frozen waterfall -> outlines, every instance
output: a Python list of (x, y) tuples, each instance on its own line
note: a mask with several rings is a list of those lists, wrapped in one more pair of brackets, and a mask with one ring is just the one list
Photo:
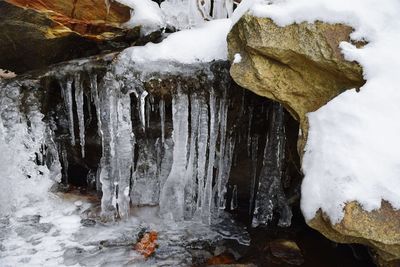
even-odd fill
[[(158, 206), (160, 215), (175, 220), (195, 219), (210, 225), (225, 210), (236, 210), (247, 209), (247, 216), (253, 217), (253, 226), (269, 224), (275, 213), (280, 213), (280, 226), (289, 226), (291, 217), (291, 210), (287, 203), (282, 181), (285, 174), (285, 118), (282, 106), (251, 96), (238, 87), (232, 91), (228, 74), (223, 65), (194, 65), (190, 67), (173, 66), (176, 73), (164, 73), (162, 64), (156, 67), (131, 66), (117, 65), (117, 70), (112, 68), (103, 69), (89, 63), (85, 66), (80, 63), (64, 69), (58, 69), (45, 75), (50, 92), (49, 98), (59, 89), (59, 100), (53, 98), (52, 108), (47, 115), (41, 113), (39, 97), (14, 83), (3, 86), (1, 99), (2, 103), (0, 128), (1, 132), (1, 145), (5, 152), (12, 146), (19, 148), (24, 156), (13, 165), (20, 174), (20, 183), (27, 177), (32, 181), (45, 176), (50, 180), (59, 180), (62, 174), (64, 186), (76, 183), (93, 187), (101, 196), (101, 214), (111, 220), (129, 217), (134, 206)], [(249, 160), (248, 178), (237, 175), (243, 163)], [(27, 101), (33, 99), (24, 111), (17, 102), (22, 100)], [(219, 68), (219, 74), (215, 75), (213, 68)], [(39, 91), (39, 85), (29, 85)], [(79, 179), (74, 175), (86, 175), (87, 176)], [(242, 196), (247, 196), (245, 203)]]

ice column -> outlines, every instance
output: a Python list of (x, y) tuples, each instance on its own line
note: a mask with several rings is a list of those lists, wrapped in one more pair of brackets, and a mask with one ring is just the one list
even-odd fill
[(81, 153), (83, 159), (85, 156), (85, 126), (84, 109), (84, 105), (83, 90), (81, 78), (80, 74), (78, 72), (75, 77), (74, 83), (75, 87), (75, 100), (78, 119), (79, 133), (80, 139)]
[(197, 186), (196, 182), (197, 170), (196, 166), (197, 164), (197, 142), (199, 126), (199, 115), (200, 109), (199, 96), (195, 93), (190, 96), (190, 139), (189, 156), (188, 163), (186, 169), (186, 175), (185, 198), (185, 218), (190, 218), (193, 216), (196, 209), (196, 193)]
[(292, 215), (291, 210), (287, 203), (283, 189), (282, 181), (283, 171), (283, 166), (285, 151), (285, 138), (284, 117), (284, 113), (282, 105), (278, 103), (273, 103), (270, 115), (271, 122), (267, 137), (263, 158), (263, 165), (260, 174), (253, 218), (253, 227), (261, 224), (265, 225), (272, 220), (274, 210), (277, 210), (280, 214), (278, 225), (283, 226), (289, 226), (290, 224)]
[(200, 98), (199, 107), (199, 127), (197, 140), (198, 144), (198, 149), (197, 172), (197, 210), (200, 210), (203, 205), (203, 199), (205, 182), (206, 174), (207, 152), (208, 139), (209, 131), (208, 132), (209, 127), (208, 122), (209, 124), (209, 119), (208, 108), (207, 103), (204, 98)]
[(172, 215), (172, 218), (176, 220), (182, 220), (184, 217), (184, 195), (186, 180), (187, 145), (188, 141), (188, 124), (189, 112), (188, 107), (189, 105), (188, 96), (182, 93), (178, 84), (177, 92), (173, 96), (172, 103), (173, 125), (173, 133), (172, 135), (174, 144), (173, 153), (173, 161), (171, 171), (161, 191), (160, 200), (160, 213), (166, 215)]
[(72, 85), (73, 81), (74, 80), (69, 77), (68, 77), (65, 83), (61, 84), (64, 101), (67, 112), (68, 121), (69, 125), (69, 129), (71, 141), (71, 145), (75, 145), (74, 121), (73, 112), (73, 106)]
[(203, 222), (211, 223), (211, 214), (213, 207), (212, 199), (213, 199), (213, 175), (216, 147), (217, 142), (218, 128), (217, 129), (218, 123), (218, 113), (216, 112), (217, 108), (216, 103), (216, 96), (213, 87), (210, 91), (210, 134), (208, 160), (208, 166), (206, 180), (203, 193), (202, 200), (201, 215)]
[(161, 125), (161, 141), (163, 147), (165, 143), (165, 103), (164, 99), (161, 99), (159, 103), (159, 109)]
[(118, 98), (117, 117), (116, 155), (117, 159), (118, 185), (117, 201), (119, 214), (123, 219), (129, 216), (129, 205), (130, 199), (129, 195), (130, 189), (130, 181), (133, 163), (134, 153), (134, 135), (132, 130), (131, 113), (131, 102), (129, 94), (124, 94), (120, 92), (120, 97)]

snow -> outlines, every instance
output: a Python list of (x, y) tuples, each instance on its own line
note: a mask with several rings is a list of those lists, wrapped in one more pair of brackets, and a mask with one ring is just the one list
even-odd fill
[(400, 57), (398, 50), (400, 39), (400, 21), (399, 16), (400, 2), (396, 0), (379, 1), (375, 0), (337, 0), (333, 1), (315, 0), (285, 0), (266, 5), (260, 2), (255, 3), (251, 9), (253, 15), (272, 18), (278, 25), (283, 26), (293, 23), (321, 21), (332, 23), (345, 23), (356, 29), (351, 35), (352, 40), (365, 40), (369, 43), (362, 48), (358, 48), (347, 42), (341, 42), (340, 47), (347, 60), (355, 60), (362, 65), (366, 82), (359, 93), (354, 90), (346, 91), (316, 111), (308, 114), (310, 129), (302, 166), (305, 176), (302, 186), (301, 207), (306, 220), (312, 219), (319, 208), (328, 215), (333, 223), (338, 223), (343, 217), (343, 208), (346, 203), (353, 201), (360, 203), (365, 210), (370, 211), (380, 208), (382, 200), (389, 201), (395, 209), (400, 209), (400, 162), (398, 154), (400, 147), (400, 123), (397, 123), (400, 110), (398, 103), (400, 99), (399, 83)]
[(126, 49), (121, 55), (122, 58), (127, 57), (136, 63), (143, 63), (151, 61), (176, 61), (188, 64), (198, 62), (209, 62), (215, 60), (227, 60), (227, 49), (226, 36), (229, 31), (231, 23), (229, 19), (221, 19), (204, 23), (204, 24), (196, 28), (184, 30), (171, 34), (162, 42), (158, 44), (150, 43), (141, 47), (134, 47)]
[[(214, 1), (216, 8), (213, 16), (215, 20), (207, 21), (201, 14), (195, 0), (166, 0), (161, 4), (161, 8), (153, 2), (147, 0), (142, 3), (141, 0), (117, 0), (121, 3), (131, 7), (137, 11), (132, 16), (131, 21), (126, 25), (144, 25), (144, 28), (156, 29), (152, 25), (164, 26), (168, 25), (182, 30), (171, 34), (159, 44), (150, 43), (141, 47), (132, 47), (127, 49), (121, 54), (120, 59), (127, 59), (136, 63), (142, 63), (154, 61), (173, 61), (185, 64), (189, 64), (197, 62), (210, 62), (214, 60), (227, 60), (227, 35), (232, 26), (248, 9), (253, 4), (255, 0), (244, 0), (232, 14), (233, 2), (229, 0), (223, 1)], [(209, 13), (207, 3), (203, 7), (205, 13)]]
[(237, 64), (241, 62), (242, 58), (240, 54), (241, 53), (236, 53), (234, 56), (233, 64)]
[(165, 21), (163, 13), (157, 3), (150, 0), (118, 0), (116, 1), (127, 6), (133, 9), (131, 16), (131, 19), (124, 25), (130, 28), (137, 26), (142, 26), (141, 33), (145, 35), (152, 32), (157, 30), (165, 26)]

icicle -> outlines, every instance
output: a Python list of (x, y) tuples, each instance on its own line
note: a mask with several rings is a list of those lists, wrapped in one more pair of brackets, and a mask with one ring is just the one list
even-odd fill
[(254, 107), (252, 106), (250, 106), (249, 109), (248, 127), (247, 136), (247, 150), (248, 156), (250, 156), (251, 142), (251, 128), (252, 124), (253, 114)]
[(203, 18), (207, 20), (211, 20), (213, 18), (210, 16), (211, 12), (211, 6), (212, 8), (211, 0), (204, 0), (200, 1), (197, 1), (198, 5), (198, 7), (202, 12)]
[(214, 0), (213, 5), (213, 19), (218, 19), (227, 18), (228, 12), (227, 8), (226, 7), (226, 0)]
[(197, 169), (195, 165), (197, 162), (197, 152), (196, 147), (198, 135), (199, 121), (199, 113), (200, 109), (199, 96), (196, 94), (192, 94), (190, 98), (191, 109), (190, 112), (191, 117), (190, 124), (191, 132), (190, 137), (190, 141), (189, 158), (188, 163), (186, 169), (186, 176), (185, 199), (185, 217), (190, 218), (192, 217), (196, 209), (196, 183)]
[(101, 115), (101, 108), (99, 96), (97, 79), (97, 75), (95, 74), (91, 74), (90, 77), (91, 94), (92, 100), (95, 105), (96, 110), (97, 120), (98, 130), (101, 137), (102, 135), (102, 129), (101, 120), (102, 122)]
[(164, 99), (161, 99), (159, 103), (159, 109), (161, 125), (161, 142), (163, 147), (164, 147), (165, 141), (165, 104)]
[(145, 108), (146, 98), (148, 94), (148, 92), (144, 90), (142, 91), (141, 91), (138, 97), (139, 103), (140, 112), (139, 115), (140, 119), (143, 129), (144, 130), (145, 130), (146, 124)]
[(59, 149), (61, 155), (61, 159), (63, 175), (64, 175), (65, 179), (64, 181), (65, 185), (68, 185), (68, 168), (69, 170), (68, 161), (67, 152), (65, 147), (66, 146), (62, 145), (61, 146)]
[(236, 210), (238, 206), (237, 191), (237, 185), (234, 185), (233, 188), (232, 193), (231, 206), (231, 210)]
[(130, 198), (129, 200), (130, 187), (131, 169), (133, 165), (133, 160), (134, 136), (132, 131), (131, 114), (131, 100), (129, 94), (124, 94), (120, 93), (118, 100), (117, 115), (117, 124), (116, 151), (118, 178), (118, 195), (117, 199), (118, 207), (118, 211), (121, 218), (127, 218), (129, 214), (129, 206)]
[(217, 136), (217, 125), (216, 121), (218, 120), (218, 115), (216, 111), (217, 110), (216, 103), (216, 99), (213, 87), (210, 92), (210, 138), (208, 159), (208, 163), (207, 176), (204, 188), (203, 197), (203, 203), (201, 211), (202, 211), (202, 221), (211, 224), (212, 199), (213, 194), (212, 190), (213, 180), (213, 174), (215, 157)]
[(169, 173), (169, 167), (166, 173), (163, 168), (163, 164), (172, 164), (172, 154), (170, 158), (166, 158), (165, 154), (171, 155), (171, 151), (161, 151), (161, 143), (157, 137), (155, 144), (154, 139), (144, 138), (137, 142), (137, 146), (140, 153), (137, 153), (138, 158), (136, 160), (136, 169), (133, 169), (132, 174), (132, 183), (130, 197), (132, 204), (137, 206), (142, 205), (155, 205), (159, 204), (160, 185), (164, 184), (165, 180)]
[(154, 112), (155, 110), (155, 106), (156, 106), (154, 97), (152, 96), (154, 95), (150, 95), (150, 100), (151, 112)]
[(223, 170), (224, 170), (223, 174), (221, 178), (221, 190), (218, 194), (219, 198), (219, 203), (217, 203), (219, 208), (219, 209), (224, 210), (226, 207), (226, 203), (227, 185), (230, 175), (231, 168), (232, 164), (235, 145), (234, 139), (232, 136), (228, 141), (226, 145), (225, 152), (225, 154), (223, 162)]
[(101, 204), (103, 214), (107, 216), (111, 214), (109, 213), (115, 211), (114, 200), (116, 197), (115, 183), (118, 176), (117, 171), (117, 161), (115, 149), (116, 143), (117, 115), (117, 100), (116, 91), (119, 90), (119, 84), (114, 79), (110, 73), (107, 73), (104, 78), (104, 83), (99, 93), (99, 104), (101, 112), (100, 116), (102, 141), (102, 147), (103, 145), (102, 153), (101, 166), (100, 181), (102, 185), (102, 190), (103, 194)]
[(75, 84), (75, 101), (77, 110), (78, 120), (79, 132), (80, 140), (81, 152), (82, 158), (85, 158), (85, 128), (84, 107), (83, 90), (82, 86), (81, 77), (79, 73), (75, 75), (74, 86)]
[(96, 190), (99, 194), (102, 190), (102, 187), (100, 179), (101, 171), (101, 167), (99, 166), (96, 172)]
[(183, 94), (178, 86), (177, 93), (173, 95), (172, 103), (173, 113), (173, 139), (174, 143), (173, 154), (173, 161), (171, 171), (161, 191), (160, 200), (160, 212), (165, 215), (170, 214), (176, 220), (182, 220), (184, 215), (184, 199), (185, 179), (187, 156), (188, 130), (188, 119), (189, 113), (188, 106), (189, 104), (187, 95)]
[[(104, 153), (105, 149), (105, 140), (103, 131), (102, 126), (102, 102), (100, 102), (100, 95), (98, 89), (97, 75), (89, 73), (90, 80), (91, 94), (91, 99), (95, 106), (97, 119), (98, 132), (102, 140), (103, 152)], [(104, 154), (102, 158), (102, 159), (96, 173), (96, 188), (97, 192), (101, 192), (102, 190), (101, 177), (102, 169), (106, 167), (101, 164), (104, 164)]]
[(234, 0), (225, 0), (225, 9), (226, 7), (228, 17), (231, 17), (233, 13), (234, 7)]
[(150, 125), (150, 118), (152, 105), (151, 102), (151, 97), (148, 97), (145, 102), (145, 108), (146, 116), (145, 114), (146, 122), (146, 127), (148, 128)]
[(61, 85), (63, 93), (65, 107), (66, 107), (68, 119), (70, 136), (71, 141), (71, 145), (74, 146), (75, 144), (74, 122), (73, 109), (73, 105), (72, 86), (73, 80), (69, 78), (68, 77), (66, 83)]
[(252, 212), (253, 213), (254, 198), (256, 187), (257, 164), (258, 158), (257, 159), (258, 154), (258, 143), (259, 137), (257, 136), (252, 137), (251, 149), (252, 169), (250, 187), (249, 212), (251, 216)]
[(220, 101), (220, 116), (219, 114), (220, 122), (220, 134), (219, 161), (218, 166), (217, 189), (217, 193), (215, 203), (217, 206), (219, 208), (224, 205), (225, 191), (226, 183), (229, 177), (225, 177), (226, 173), (226, 169), (229, 168), (228, 163), (229, 159), (226, 154), (226, 148), (229, 149), (226, 144), (227, 119), (228, 106), (227, 101), (227, 90), (225, 89), (222, 97)]
[(44, 163), (44, 157), (43, 152), (44, 154), (43, 146), (43, 144), (40, 148), (39, 152), (36, 154), (37, 160), (38, 165), (43, 165)]
[(263, 164), (260, 174), (259, 183), (255, 204), (253, 219), (253, 227), (262, 224), (266, 225), (272, 219), (274, 210), (276, 210), (280, 213), (279, 226), (289, 226), (291, 221), (292, 213), (290, 208), (287, 203), (283, 189), (282, 180), (283, 173), (282, 164), (284, 159), (285, 145), (284, 118), (283, 106), (275, 102), (272, 107), (272, 115), (270, 116), (272, 120), (268, 134), (264, 151)]
[(158, 178), (159, 177), (161, 172), (162, 164), (162, 144), (160, 144), (160, 138), (157, 138), (155, 143), (156, 153), (157, 172), (157, 174)]
[(208, 129), (209, 129), (208, 122), (209, 122), (208, 107), (204, 98), (200, 98), (200, 103), (199, 107), (200, 111), (199, 118), (199, 123), (198, 140), (197, 138), (198, 146), (198, 150), (197, 173), (197, 182), (198, 186), (197, 199), (197, 210), (201, 211), (203, 203), (203, 198), (206, 174), (207, 149), (209, 132)]
[[(188, 19), (189, 27), (193, 27), (205, 21), (204, 20), (209, 18), (209, 10), (207, 14), (207, 12), (206, 7), (202, 5), (201, 4), (199, 0), (188, 0)], [(209, 0), (206, 1), (209, 2)]]

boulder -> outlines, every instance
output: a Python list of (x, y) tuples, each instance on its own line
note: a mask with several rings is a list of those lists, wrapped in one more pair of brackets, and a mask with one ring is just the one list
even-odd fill
[[(352, 31), (351, 27), (341, 24), (329, 24), (321, 22), (293, 24), (281, 28), (268, 18), (259, 18), (245, 14), (232, 29), (228, 36), (228, 47), (230, 59), (233, 63), (230, 70), (231, 75), (238, 84), (258, 94), (282, 103), (286, 108), (300, 123), (302, 133), (299, 137), (298, 148), (301, 157), (307, 136), (308, 126), (307, 113), (316, 110), (347, 89), (361, 87), (365, 82), (362, 75), (362, 68), (355, 62), (346, 61), (340, 51), (339, 44), (343, 41), (350, 41), (349, 35)], [(390, 204), (384, 202), (379, 210), (367, 212), (356, 202), (346, 203), (344, 210), (344, 218), (339, 224), (332, 224), (327, 216), (321, 211), (311, 220), (307, 223), (330, 239), (342, 243), (360, 243), (370, 246), (377, 255), (377, 262), (382, 265), (387, 264), (395, 264), (393, 260), (400, 259), (400, 211), (394, 210)]]
[(234, 60), (236, 54), (240, 55), (240, 62), (232, 64), (230, 72), (232, 77), (239, 85), (265, 97), (281, 102), (290, 113), (300, 122), (303, 134), (299, 142), (300, 152), (304, 146), (307, 135), (308, 124), (306, 114), (317, 109), (342, 92), (347, 89), (362, 86), (364, 82), (362, 75), (362, 69), (357, 63), (346, 61), (340, 51), (338, 44), (342, 41), (348, 41), (352, 28), (341, 24), (329, 24), (318, 22), (311, 24), (307, 23), (295, 24), (284, 27), (277, 26), (270, 18), (259, 18), (246, 14), (239, 21), (232, 29), (228, 36), (228, 47), (230, 59)]
[(325, 214), (320, 211), (313, 219), (308, 222), (309, 225), (323, 234), (330, 239), (340, 243), (359, 243), (371, 247), (376, 254), (376, 262), (382, 266), (398, 266), (400, 255), (400, 210), (395, 210), (388, 202), (383, 201), (380, 209), (371, 212), (367, 212), (356, 202), (347, 203), (344, 208), (344, 219), (339, 223), (335, 224), (331, 224), (329, 219)]

